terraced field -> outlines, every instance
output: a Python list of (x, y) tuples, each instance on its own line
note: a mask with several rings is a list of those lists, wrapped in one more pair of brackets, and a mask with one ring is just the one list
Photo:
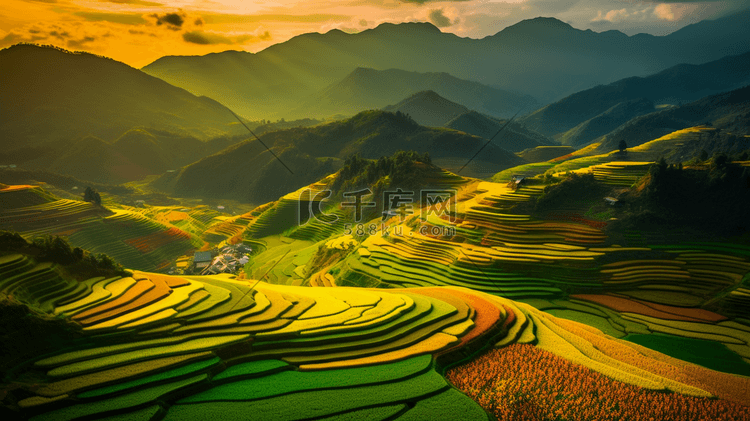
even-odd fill
[(174, 226), (158, 222), (146, 216), (134, 208), (121, 207), (108, 210), (87, 202), (77, 200), (59, 199), (34, 186), (0, 191), (0, 202), (10, 206), (2, 211), (0, 218), (0, 229), (16, 231), (28, 238), (47, 234), (67, 237), (72, 246), (84, 248), (96, 253), (105, 253), (127, 267), (133, 267), (148, 270), (166, 269), (176, 257), (202, 246), (202, 241), (197, 237)]
[(129, 419), (159, 415), (169, 419), (203, 419), (211, 417), (250, 419), (298, 419), (329, 416), (344, 419), (366, 415), (372, 419), (421, 419), (436, 407), (450, 406), (465, 419), (488, 419), (484, 411), (470, 399), (454, 390), (436, 370), (436, 362), (464, 357), (457, 351), (471, 352), (502, 332), (502, 309), (483, 298), (465, 293), (432, 288), (395, 292), (365, 289), (284, 287), (260, 282), (255, 287), (229, 276), (203, 277), (175, 277), (139, 272), (128, 278), (90, 279), (77, 288), (56, 277), (54, 290), (68, 289), (59, 295), (49, 294), (37, 272), (42, 270), (22, 255), (8, 255), (0, 263), (4, 280), (9, 273), (18, 274), (2, 284), (3, 291), (26, 303), (76, 322), (89, 338), (79, 346), (34, 361), (27, 369), (46, 380), (25, 386), (27, 396), (17, 404), (32, 420), (117, 416)]
[[(572, 419), (605, 419), (615, 413), (624, 419), (748, 419), (750, 404), (750, 249), (747, 245), (678, 240), (638, 232), (626, 233), (626, 244), (615, 244), (605, 235), (606, 218), (593, 218), (577, 209), (561, 209), (578, 216), (539, 220), (519, 210), (543, 192), (537, 179), (515, 189), (507, 184), (466, 179), (444, 173), (436, 180), (458, 190), (454, 212), (423, 217), (417, 208), (412, 216), (372, 219), (378, 228), (364, 235), (344, 232), (351, 215), (335, 202), (324, 205), (324, 215), (298, 226), (300, 203), (317, 209), (330, 177), (243, 215), (229, 217), (207, 208), (151, 207), (144, 209), (122, 207), (106, 214), (92, 205), (35, 195), (20, 208), (45, 220), (53, 215), (72, 221), (65, 225), (70, 241), (98, 251), (98, 240), (119, 244), (111, 255), (157, 263), (159, 254), (184, 254), (181, 243), (197, 248), (209, 243), (243, 239), (256, 249), (243, 279), (230, 276), (176, 277), (136, 271), (130, 277), (71, 281), (58, 266), (15, 255), (0, 256), (0, 291), (18, 302), (77, 324), (86, 337), (70, 348), (33, 360), (16, 370), (20, 411), (30, 419), (204, 419), (208, 418), (293, 419), (436, 419), (436, 414), (453, 419), (523, 419), (534, 414), (552, 419), (565, 412)], [(576, 154), (539, 165), (593, 173), (597, 181), (615, 188), (630, 186), (651, 164)], [(23, 227), (26, 221), (14, 210), (0, 217), (0, 222)], [(632, 152), (651, 153), (656, 144)], [(494, 346), (488, 357), (475, 357)], [(91, 211), (87, 219), (74, 216)]]
[(665, 156), (671, 161), (686, 161), (692, 152), (690, 143), (698, 141), (710, 135), (714, 128), (705, 126), (698, 126), (679, 130), (632, 148), (627, 148), (627, 153), (623, 154), (618, 151), (603, 151), (599, 149), (601, 143), (595, 143), (571, 153), (546, 161), (522, 165), (505, 170), (493, 176), (492, 181), (497, 182), (507, 182), (513, 174), (521, 174), (527, 177), (539, 176), (545, 173), (561, 176), (570, 171), (583, 172), (592, 172), (600, 179), (613, 186), (629, 186), (641, 175), (645, 174), (647, 169), (640, 168)]
[[(750, 270), (750, 251), (738, 247), (695, 243), (688, 246), (669, 246), (669, 239), (661, 239), (661, 244), (654, 244), (647, 238), (630, 246), (609, 245), (603, 230), (607, 222), (589, 219), (585, 216), (551, 221), (539, 220), (516, 212), (514, 208), (540, 194), (542, 185), (529, 184), (514, 190), (505, 184), (467, 180), (459, 189), (455, 215), (429, 215), (424, 221), (417, 212), (402, 222), (392, 217), (369, 236), (342, 236), (331, 230), (317, 236), (299, 237), (305, 226), (287, 234), (262, 237), (265, 251), (255, 256), (247, 275), (277, 284), (326, 286), (404, 287), (459, 286), (514, 299), (546, 298), (560, 299), (572, 294), (614, 294), (668, 306), (701, 307), (708, 304), (740, 316), (742, 305), (748, 302), (747, 285), (740, 282)], [(628, 173), (644, 170), (645, 163), (606, 164), (611, 173), (600, 180), (614, 185), (631, 182)], [(280, 223), (279, 214), (263, 212), (256, 223), (266, 219), (269, 225)], [(292, 207), (298, 196), (298, 192), (271, 207)], [(332, 246), (348, 237), (346, 248)]]
[[(588, 326), (554, 317), (529, 305), (462, 287), (435, 287), (392, 290), (353, 288), (318, 288), (283, 286), (237, 279), (233, 276), (177, 277), (140, 272), (125, 278), (94, 278), (81, 283), (59, 279), (45, 283), (36, 275), (41, 269), (25, 256), (5, 255), (0, 262), (1, 292), (41, 310), (77, 322), (86, 337), (75, 346), (32, 360), (15, 371), (14, 388), (20, 412), (32, 420), (65, 420), (97, 418), (148, 419), (328, 419), (433, 419), (447, 416), (453, 419), (490, 419), (483, 408), (495, 411), (451, 371), (448, 378), (477, 401), (457, 391), (441, 374), (445, 367), (460, 363), (487, 348), (523, 344), (557, 355), (567, 364), (597, 373), (618, 388), (649, 396), (650, 391), (673, 391), (675, 399), (688, 399), (704, 411), (718, 405), (730, 414), (745, 414), (750, 403), (750, 378), (706, 369), (606, 335)], [(739, 326), (720, 325), (715, 333), (734, 338), (736, 347), (747, 347)], [(714, 321), (710, 314), (690, 314)]]

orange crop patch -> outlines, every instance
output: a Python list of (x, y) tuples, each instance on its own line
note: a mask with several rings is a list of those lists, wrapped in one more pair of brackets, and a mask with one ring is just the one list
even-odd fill
[(690, 318), (708, 322), (717, 322), (729, 319), (727, 317), (711, 311), (699, 308), (689, 308), (670, 306), (662, 304), (646, 302), (641, 300), (633, 300), (635, 301), (652, 308), (657, 311), (661, 311), (666, 313), (684, 316)]
[(707, 310), (696, 308), (687, 308), (670, 306), (652, 303), (609, 295), (580, 294), (570, 296), (573, 298), (600, 304), (618, 312), (629, 312), (666, 320), (701, 322), (715, 322), (728, 319), (718, 314)]
[(571, 362), (553, 354), (530, 345), (514, 344), (504, 348), (495, 349), (467, 364), (450, 369), (446, 374), (447, 379), (501, 421), (562, 419), (578, 421), (611, 420), (717, 420), (736, 421), (750, 419), (750, 408), (730, 401), (694, 397), (648, 390), (613, 380), (588, 368)]
[(186, 240), (190, 240), (190, 235), (176, 227), (171, 227), (165, 231), (160, 231), (141, 237), (125, 240), (124, 242), (143, 253), (148, 253), (174, 241)]
[[(85, 326), (97, 323), (112, 318), (117, 317), (125, 313), (144, 307), (169, 295), (172, 291), (162, 279), (142, 279), (122, 296), (115, 300), (102, 306), (108, 308), (103, 312), (99, 312), (99, 306), (85, 312), (94, 311), (95, 313), (89, 317), (83, 317), (84, 313), (74, 316), (74, 320)], [(139, 294), (131, 294), (132, 291), (142, 283), (147, 289)], [(154, 285), (148, 289), (147, 284)]]
[(474, 326), (472, 330), (460, 338), (461, 342), (456, 346), (461, 347), (486, 332), (494, 326), (501, 322), (501, 313), (498, 307), (494, 304), (478, 296), (451, 289), (450, 294), (456, 295), (467, 303), (475, 310)]
[(72, 317), (74, 321), (81, 323), (86, 319), (90, 318), (98, 314), (103, 313), (124, 305), (134, 300), (138, 297), (154, 287), (154, 284), (150, 281), (145, 279), (143, 280), (139, 280), (121, 296), (113, 300), (104, 303), (77, 314)]
[(12, 185), (4, 188), (0, 189), (0, 192), (10, 192), (26, 190), (36, 188), (39, 186), (25, 185)]
[(513, 326), (513, 325), (516, 321), (517, 318), (514, 311), (510, 307), (503, 305), (503, 309), (504, 308), (506, 313), (506, 317), (504, 321), (503, 322), (503, 329), (508, 329)]
[(549, 213), (549, 217), (554, 220), (568, 221), (580, 223), (585, 225), (591, 228), (602, 230), (607, 227), (607, 222), (603, 221), (598, 221), (587, 218), (577, 212), (555, 212), (550, 214)]

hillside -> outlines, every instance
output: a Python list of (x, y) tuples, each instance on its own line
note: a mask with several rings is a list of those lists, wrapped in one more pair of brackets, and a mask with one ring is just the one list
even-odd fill
[(451, 101), (464, 105), (469, 108), (498, 117), (510, 117), (522, 107), (534, 110), (536, 102), (533, 98), (494, 88), (476, 82), (459, 79), (446, 73), (428, 73), (410, 72), (398, 69), (378, 70), (367, 68), (357, 68), (341, 80), (314, 94), (297, 108), (283, 114), (287, 116), (326, 116), (338, 114), (351, 115), (363, 110), (372, 109), (379, 109), (398, 102), (405, 97), (421, 91), (430, 90)]
[[(144, 270), (162, 270), (168, 268), (172, 261), (179, 256), (201, 247), (203, 242), (195, 235), (185, 231), (166, 221), (159, 222), (136, 209), (115, 204), (107, 208), (83, 201), (80, 196), (74, 199), (66, 199), (54, 196), (43, 188), (31, 185), (20, 185), (0, 189), (0, 200), (2, 212), (0, 216), (0, 230), (16, 231), (29, 240), (41, 235), (54, 235), (65, 236), (72, 246), (87, 249), (94, 253), (105, 253), (126, 267)], [(106, 197), (102, 201), (109, 203)]]
[(55, 48), (30, 45), (16, 45), (0, 51), (0, 113), (3, 117), (0, 123), (0, 141), (3, 148), (12, 148), (17, 145), (32, 146), (91, 135), (110, 142), (133, 127), (153, 128), (196, 137), (202, 140), (234, 132), (239, 126), (229, 110), (217, 102), (205, 97), (198, 97), (120, 62), (86, 53), (73, 53)]
[[(362, 158), (375, 159), (392, 154), (399, 150), (413, 150), (421, 153), (428, 152), (436, 165), (456, 171), (468, 161), (485, 143), (485, 139), (442, 128), (428, 128), (419, 125), (404, 115), (381, 111), (368, 111), (351, 118), (314, 127), (292, 129), (264, 134), (261, 138), (291, 170), (292, 174), (256, 141), (251, 140), (237, 145), (185, 167), (179, 172), (168, 174), (153, 182), (153, 186), (183, 196), (229, 198), (252, 203), (262, 203), (274, 200), (283, 194), (314, 182), (339, 169), (345, 158), (358, 153)], [(491, 144), (465, 169), (462, 175), (483, 176), (494, 173), (493, 169), (509, 167), (521, 163), (521, 159), (509, 152)]]
[(615, 149), (620, 140), (624, 139), (629, 147), (636, 146), (665, 135), (676, 130), (706, 124), (740, 135), (750, 134), (750, 85), (736, 90), (706, 97), (684, 105), (667, 109), (638, 117), (626, 123), (609, 133), (601, 139), (601, 145), (596, 149), (600, 153), (608, 152)]
[(400, 112), (408, 115), (421, 125), (431, 127), (439, 127), (444, 126), (453, 119), (470, 111), (465, 106), (446, 99), (437, 94), (435, 91), (424, 91), (418, 92), (402, 100), (395, 104), (384, 107), (383, 110), (394, 113)]
[(519, 153), (518, 156), (531, 163), (542, 162), (547, 161), (573, 153), (576, 149), (570, 146), (541, 146), (534, 148), (525, 150)]
[[(523, 123), (548, 136), (566, 132), (620, 104), (640, 100), (649, 100), (656, 104), (683, 104), (713, 94), (737, 88), (750, 82), (750, 52), (740, 55), (730, 56), (700, 65), (680, 64), (646, 77), (630, 77), (608, 84), (581, 91), (548, 105), (521, 119)], [(616, 120), (622, 122), (651, 111), (647, 107), (620, 108), (621, 116)], [(571, 142), (586, 143), (592, 136), (585, 136), (579, 141), (574, 137)]]
[[(493, 139), (493, 143), (502, 148), (512, 152), (519, 152), (524, 150), (541, 146), (547, 146), (556, 145), (555, 141), (529, 129), (514, 121), (502, 130), (503, 131)], [(444, 125), (446, 127), (489, 139), (496, 135), (501, 128), (506, 124), (507, 120), (501, 120), (492, 118), (474, 111), (470, 111), (454, 118)]]
[[(568, 417), (577, 421), (615, 416), (625, 419), (744, 419), (750, 416), (750, 346), (747, 342), (750, 250), (742, 238), (707, 239), (684, 231), (662, 233), (641, 228), (619, 238), (611, 235), (613, 208), (601, 201), (631, 169), (611, 166), (608, 179), (578, 176), (546, 186), (536, 178), (518, 187), (460, 177), (432, 166), (423, 154), (402, 153), (372, 161), (349, 157), (339, 175), (326, 177), (254, 210), (248, 217), (224, 219), (240, 228), (239, 237), (255, 249), (243, 273), (206, 276), (175, 276), (139, 271), (114, 273), (101, 270), (87, 272), (28, 252), (25, 242), (0, 240), (0, 319), (4, 327), (5, 375), (3, 409), (8, 419), (40, 420), (122, 418), (262, 420), (271, 416), (291, 420), (318, 418), (419, 420), (436, 419), (476, 420)], [(455, 191), (450, 209), (430, 214), (431, 202), (415, 201), (413, 212), (382, 217), (376, 206), (361, 222), (377, 227), (370, 232), (346, 231), (354, 213), (337, 194), (321, 208), (330, 218), (286, 225), (278, 216), (312, 203), (319, 192), (335, 188), (340, 179), (353, 187), (394, 188), (386, 182), (410, 181), (409, 189), (427, 185)], [(360, 114), (358, 123), (395, 115), (372, 111)], [(539, 200), (553, 205), (545, 213), (526, 213)], [(265, 227), (284, 231), (264, 236)], [(570, 179), (586, 181), (571, 190)]]
[(596, 116), (583, 122), (575, 127), (556, 137), (562, 144), (576, 146), (584, 145), (601, 136), (606, 134), (635, 117), (655, 111), (653, 101), (643, 98), (623, 102), (616, 105)]
[[(183, 136), (168, 132), (151, 129), (130, 129), (110, 143), (91, 135), (79, 139), (60, 141), (33, 148), (22, 147), (18, 150), (10, 150), (0, 157), (0, 164), (16, 163), (25, 169), (51, 171), (59, 174), (72, 176), (88, 182), (103, 183), (121, 183), (138, 180), (148, 175), (154, 175), (178, 168), (220, 151), (241, 141), (247, 136), (223, 136), (203, 141), (191, 136)], [(24, 159), (12, 160), (20, 157)]]
[[(341, 80), (358, 68), (397, 69), (413, 72), (444, 72), (461, 79), (477, 81), (489, 86), (530, 95), (544, 103), (556, 100), (579, 91), (635, 75), (649, 75), (680, 63), (700, 64), (729, 55), (747, 53), (750, 39), (746, 26), (749, 11), (711, 21), (701, 22), (666, 36), (635, 35), (629, 36), (617, 31), (596, 32), (576, 29), (554, 18), (538, 18), (522, 21), (491, 36), (480, 39), (462, 38), (450, 33), (444, 33), (429, 23), (384, 24), (355, 34), (348, 34), (338, 30), (300, 35), (256, 53), (229, 51), (201, 56), (171, 56), (163, 57), (144, 67), (143, 71), (196, 94), (209, 96), (252, 119), (282, 116), (288, 110), (296, 108), (310, 96)], [(621, 99), (562, 129), (566, 130), (622, 101)]]
[[(690, 168), (684, 169), (680, 166), (668, 165), (665, 160), (658, 162), (650, 168), (649, 173), (627, 192), (620, 197), (625, 205), (618, 213), (618, 222), (614, 228), (621, 232), (630, 229), (644, 229), (666, 231), (677, 230), (705, 232), (709, 234), (718, 232), (727, 235), (740, 235), (750, 231), (746, 210), (750, 205), (750, 171), (738, 164), (729, 162), (726, 156), (717, 154), (710, 162), (707, 169)], [(700, 196), (703, 200), (695, 201)], [(720, 213), (722, 218), (715, 218)]]

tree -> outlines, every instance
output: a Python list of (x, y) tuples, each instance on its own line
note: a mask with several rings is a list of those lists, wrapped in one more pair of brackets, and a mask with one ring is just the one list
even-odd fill
[(84, 201), (91, 202), (97, 205), (101, 206), (101, 198), (99, 193), (94, 189), (90, 187), (87, 187), (84, 194)]
[(623, 138), (619, 143), (618, 148), (621, 153), (626, 152), (627, 148), (627, 144), (625, 140)]

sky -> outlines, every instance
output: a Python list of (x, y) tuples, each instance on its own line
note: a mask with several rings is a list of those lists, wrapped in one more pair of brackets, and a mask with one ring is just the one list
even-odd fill
[(443, 1), (421, 0), (281, 0), (275, 1), (229, 0), (3, 0), (0, 9), (0, 49), (23, 41), (53, 45), (75, 51), (86, 51), (116, 59), (137, 68), (142, 67), (165, 55), (200, 55), (228, 50), (258, 51), (302, 33), (325, 32), (336, 29), (352, 33), (373, 28), (384, 22), (431, 22), (445, 32), (451, 32), (463, 37), (480, 38), (491, 35), (522, 20), (541, 16), (558, 18), (580, 29), (590, 29), (598, 32), (615, 29), (630, 35), (643, 32), (655, 35), (665, 35), (689, 24), (706, 19), (713, 19), (747, 8), (747, 0), (703, 1), (565, 0), (463, 0)]

